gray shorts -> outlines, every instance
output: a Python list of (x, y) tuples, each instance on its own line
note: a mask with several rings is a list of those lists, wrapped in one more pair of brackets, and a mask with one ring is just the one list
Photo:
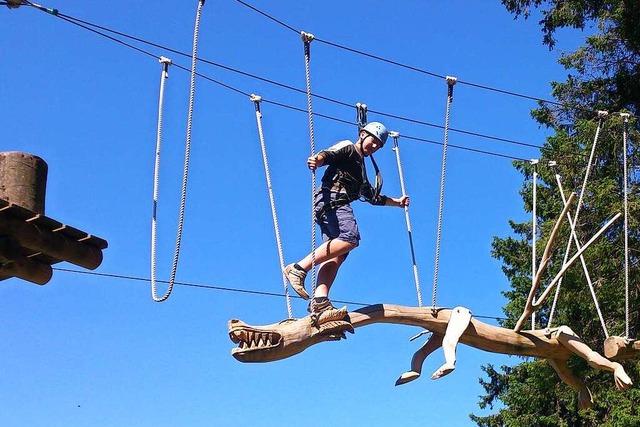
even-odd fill
[(339, 239), (345, 242), (359, 244), (360, 239), (360, 235), (352, 207), (348, 203), (336, 208), (325, 208), (325, 204), (337, 199), (343, 193), (340, 193), (323, 188), (316, 192), (314, 207), (316, 220), (320, 227), (324, 241), (332, 239)]

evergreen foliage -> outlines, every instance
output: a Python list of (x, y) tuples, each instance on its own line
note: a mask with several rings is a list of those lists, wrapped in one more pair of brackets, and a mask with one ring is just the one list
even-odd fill
[[(585, 191), (575, 231), (583, 245), (614, 213), (623, 212), (623, 119), (616, 112), (632, 113), (628, 124), (629, 224), (630, 270), (630, 338), (640, 339), (640, 188), (638, 115), (640, 111), (640, 6), (638, 1), (620, 0), (501, 0), (506, 8), (517, 17), (529, 18), (534, 10), (540, 13), (544, 44), (553, 49), (557, 29), (568, 27), (583, 29), (591, 27), (596, 30), (577, 51), (562, 56), (560, 61), (570, 72), (565, 82), (552, 82), (553, 94), (558, 104), (543, 103), (531, 114), (540, 124), (554, 130), (542, 148), (537, 191), (538, 257), (563, 206), (554, 173), (560, 174), (564, 193)], [(528, 359), (514, 366), (482, 367), (488, 378), (479, 380), (487, 393), (479, 401), (480, 408), (500, 406), (495, 414), (483, 417), (471, 415), (471, 419), (480, 426), (640, 426), (640, 359), (622, 362), (635, 385), (629, 390), (621, 393), (615, 389), (610, 373), (593, 370), (583, 359), (571, 358), (569, 365), (574, 373), (585, 381), (594, 395), (595, 404), (591, 409), (579, 411), (576, 392), (560, 381), (551, 367), (543, 360)], [(583, 254), (608, 333), (619, 336), (625, 336), (624, 222), (622, 218)], [(531, 284), (531, 264), (532, 222), (518, 223), (511, 221), (512, 236), (494, 238), (492, 255), (503, 262), (503, 270), (512, 288), (503, 294), (508, 298), (503, 327), (512, 328), (523, 311)], [(577, 261), (563, 279), (552, 326), (567, 324), (593, 349), (602, 353), (605, 333), (598, 317), (582, 266)], [(543, 288), (561, 268), (570, 233), (566, 220), (557, 240), (547, 275), (541, 281)], [(532, 212), (532, 164), (515, 163), (515, 167), (523, 174), (524, 184), (521, 192), (526, 212)], [(584, 188), (583, 183), (598, 125), (598, 109), (612, 112), (602, 123), (591, 167), (591, 174)], [(538, 327), (546, 327), (551, 311), (552, 293), (548, 303), (537, 313)], [(546, 165), (552, 160), (558, 162), (555, 170)]]

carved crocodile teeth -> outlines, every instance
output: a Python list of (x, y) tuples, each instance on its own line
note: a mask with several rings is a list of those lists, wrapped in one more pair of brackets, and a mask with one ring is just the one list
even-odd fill
[(263, 347), (265, 344), (262, 334), (261, 334), (259, 338), (258, 337), (257, 346), (259, 347)]

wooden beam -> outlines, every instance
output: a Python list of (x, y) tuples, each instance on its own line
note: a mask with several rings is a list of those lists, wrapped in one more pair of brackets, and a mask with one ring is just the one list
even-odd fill
[(39, 285), (44, 285), (52, 278), (52, 269), (50, 265), (26, 256), (21, 252), (21, 248), (15, 240), (6, 236), (0, 236), (0, 276), (2, 279), (12, 277), (17, 277)]
[(98, 248), (88, 244), (71, 240), (61, 235), (41, 228), (31, 223), (22, 221), (4, 213), (6, 212), (0, 212), (0, 234), (10, 236), (21, 246), (29, 249), (35, 252), (41, 252), (49, 256), (92, 270), (96, 268), (101, 264), (103, 257), (102, 251)]
[(52, 276), (52, 268), (51, 266), (23, 256), (19, 256), (7, 262), (2, 262), (0, 266), (0, 276), (5, 277), (16, 277), (33, 283), (39, 285), (43, 285), (49, 282)]

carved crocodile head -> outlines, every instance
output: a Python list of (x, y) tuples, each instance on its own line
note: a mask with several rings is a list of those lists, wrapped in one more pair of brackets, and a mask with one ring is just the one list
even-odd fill
[(303, 351), (309, 347), (323, 341), (335, 341), (346, 338), (345, 332), (354, 333), (354, 327), (346, 320), (331, 320), (316, 326), (312, 325), (310, 317), (308, 316), (301, 319), (287, 319), (275, 324), (263, 326), (251, 326), (237, 319), (230, 320), (228, 324), (230, 339), (239, 346), (232, 349), (232, 356), (242, 362), (268, 362), (287, 358)]

